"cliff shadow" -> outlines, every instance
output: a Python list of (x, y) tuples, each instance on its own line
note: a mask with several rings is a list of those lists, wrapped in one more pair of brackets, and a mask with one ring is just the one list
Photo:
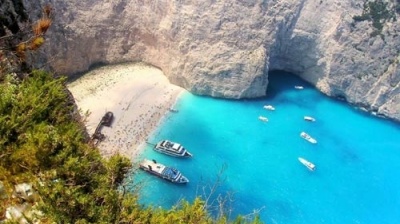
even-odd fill
[(314, 88), (313, 86), (295, 74), (288, 72), (280, 70), (273, 70), (268, 73), (268, 81), (269, 81), (266, 92), (267, 97), (272, 98), (273, 98), (280, 93), (286, 91), (292, 90), (296, 90), (295, 86), (301, 86), (305, 88)]

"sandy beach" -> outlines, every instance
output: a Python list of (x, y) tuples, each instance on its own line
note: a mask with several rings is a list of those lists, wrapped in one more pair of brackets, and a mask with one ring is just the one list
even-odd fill
[(131, 64), (124, 64), (101, 67), (89, 72), (67, 86), (73, 95), (82, 115), (88, 114), (86, 121), (86, 126), (90, 136), (94, 133), (96, 128), (100, 121), (107, 111), (111, 111), (114, 115), (114, 119), (111, 127), (103, 127), (101, 131), (107, 138), (97, 144), (103, 156), (108, 156), (119, 153), (133, 159), (139, 154), (141, 149), (145, 146), (147, 137), (153, 132), (160, 123), (165, 115), (170, 112), (179, 96), (186, 90), (170, 83), (161, 70), (141, 63), (133, 63)]

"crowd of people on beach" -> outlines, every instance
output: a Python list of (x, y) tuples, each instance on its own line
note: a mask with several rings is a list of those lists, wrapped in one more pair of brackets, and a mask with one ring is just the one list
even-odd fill
[[(129, 110), (121, 110), (120, 118), (116, 118), (116, 122), (113, 126), (111, 131), (107, 131), (108, 134), (104, 140), (99, 145), (100, 150), (102, 151), (103, 155), (108, 156), (118, 153), (125, 155), (131, 158), (136, 157), (141, 150), (134, 150), (142, 147), (146, 143), (147, 137), (155, 131), (159, 123), (168, 112), (177, 97), (172, 94), (174, 90), (171, 89), (163, 94), (162, 101), (158, 100), (159, 104), (148, 103), (150, 104), (142, 103), (136, 106), (138, 111), (142, 112), (139, 114), (132, 115)], [(135, 106), (131, 109), (135, 110)], [(126, 102), (127, 104), (133, 102)]]
[(104, 116), (104, 110), (112, 111), (115, 117), (114, 121), (110, 127), (105, 127), (101, 129), (101, 133), (105, 136), (97, 145), (102, 155), (109, 156), (118, 153), (128, 156), (129, 158), (133, 158), (139, 154), (146, 144), (147, 138), (154, 132), (166, 113), (170, 112), (177, 98), (183, 89), (170, 83), (161, 70), (154, 67), (150, 67), (139, 63), (140, 64), (127, 64), (108, 66), (93, 70), (67, 86), (71, 92), (78, 106), (83, 111), (88, 111), (92, 114), (88, 117), (87, 127), (89, 132), (94, 133), (101, 117)]

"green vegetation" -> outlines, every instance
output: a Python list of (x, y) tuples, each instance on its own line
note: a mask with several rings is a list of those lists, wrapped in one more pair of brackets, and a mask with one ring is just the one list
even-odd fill
[[(163, 209), (145, 208), (138, 203), (137, 192), (126, 192), (123, 183), (124, 178), (131, 168), (131, 162), (126, 158), (117, 155), (107, 159), (102, 158), (96, 148), (88, 143), (80, 121), (76, 119), (77, 116), (64, 85), (65, 78), (55, 79), (47, 73), (42, 71), (35, 71), (22, 80), (13, 75), (5, 75), (3, 80), (0, 84), (0, 178), (7, 196), (0, 204), (0, 219), (4, 217), (6, 208), (17, 203), (21, 203), (21, 199), (16, 199), (11, 197), (14, 185), (26, 182), (32, 183), (38, 194), (38, 200), (27, 202), (39, 209), (43, 214), (36, 218), (45, 223), (217, 223), (228, 223), (227, 217), (221, 214), (217, 220), (212, 218), (207, 211), (205, 202), (198, 198), (191, 204), (185, 201), (168, 211)], [(257, 217), (251, 221), (239, 216), (234, 223), (261, 223)]]
[(372, 1), (365, 1), (364, 3), (364, 7), (362, 15), (358, 16), (354, 16), (353, 19), (356, 22), (364, 21), (367, 20), (372, 22), (372, 27), (373, 25), (374, 29), (373, 33), (371, 33), (371, 36), (376, 36), (380, 34), (383, 28), (384, 23), (390, 20), (396, 21), (396, 13), (395, 13), (399, 7), (399, 3), (395, 3), (394, 9), (392, 9), (386, 1), (382, 0), (374, 0)]
[(0, 10), (0, 80), (2, 80), (5, 74), (14, 73), (20, 74), (29, 72), (31, 69), (27, 61), (29, 61), (28, 56), (39, 49), (45, 43), (45, 35), (52, 22), (52, 9), (49, 5), (44, 7), (42, 11), (42, 17), (33, 23), (28, 21), (28, 16), (24, 13), (23, 4), (21, 0), (17, 0), (8, 2), (5, 7)]
[[(13, 1), (14, 9), (8, 8), (9, 19), (13, 21), (13, 26), (6, 25), (4, 15), (0, 15), (0, 155), (0, 222), (5, 219), (6, 209), (23, 204), (31, 208), (35, 214), (23, 217), (29, 222), (52, 223), (164, 223), (201, 224), (216, 223), (220, 224), (229, 223), (227, 215), (223, 213), (224, 209), (220, 204), (218, 217), (213, 219), (207, 210), (210, 206), (206, 201), (197, 198), (191, 203), (183, 200), (170, 210), (141, 206), (138, 201), (139, 187), (126, 186), (125, 177), (133, 171), (130, 159), (118, 155), (106, 159), (101, 156), (97, 148), (89, 143), (83, 126), (83, 122), (75, 109), (75, 106), (65, 86), (65, 78), (54, 79), (51, 74), (41, 71), (31, 71), (26, 57), (38, 49), (45, 41), (44, 35), (51, 24), (52, 11), (50, 6), (44, 7), (42, 18), (32, 24), (25, 24), (20, 27), (32, 27), (32, 31), (24, 30), (17, 25), (28, 21), (19, 12), (21, 1)], [(15, 186), (23, 183), (31, 184), (35, 193), (32, 197), (13, 197)], [(262, 223), (257, 216), (245, 217), (240, 215), (232, 223)], [(131, 189), (130, 193), (125, 189)]]

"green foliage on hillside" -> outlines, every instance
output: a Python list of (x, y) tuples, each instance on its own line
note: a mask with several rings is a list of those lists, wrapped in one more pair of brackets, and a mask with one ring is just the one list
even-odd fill
[(358, 16), (354, 16), (353, 19), (356, 22), (363, 21), (367, 20), (372, 22), (372, 26), (373, 26), (375, 30), (371, 34), (371, 36), (375, 36), (380, 34), (383, 28), (384, 23), (390, 20), (396, 21), (396, 17), (397, 7), (399, 7), (399, 3), (394, 3), (393, 9), (386, 1), (382, 0), (374, 0), (372, 1), (365, 1), (364, 3), (364, 7), (362, 15)]
[(41, 18), (35, 21), (30, 21), (28, 16), (25, 11), (22, 0), (14, 0), (12, 1), (6, 1), (0, 5), (0, 80), (2, 80), (4, 75), (10, 73), (16, 73), (20, 75), (23, 75), (31, 70), (30, 61), (35, 57), (31, 57), (45, 42), (45, 36), (52, 23), (52, 7), (49, 5), (43, 7)]
[[(28, 201), (43, 213), (37, 218), (44, 223), (229, 223), (223, 213), (217, 220), (210, 217), (206, 209), (205, 202), (198, 198), (192, 203), (183, 201), (171, 210), (167, 210), (142, 207), (138, 202), (136, 192), (126, 192), (123, 183), (124, 177), (132, 167), (131, 162), (126, 158), (117, 155), (107, 159), (102, 158), (96, 148), (87, 143), (81, 122), (75, 119), (74, 106), (70, 101), (64, 84), (65, 79), (54, 79), (51, 75), (41, 71), (35, 71), (22, 80), (12, 75), (5, 75), (0, 85), (0, 180), (3, 185), (7, 196), (1, 200), (0, 209), (0, 221), (4, 216), (6, 208), (17, 203), (21, 203), (21, 199), (15, 199), (11, 197), (14, 185), (25, 182), (32, 183), (39, 196), (36, 202)], [(252, 221), (239, 216), (234, 223), (262, 223), (257, 217)]]

